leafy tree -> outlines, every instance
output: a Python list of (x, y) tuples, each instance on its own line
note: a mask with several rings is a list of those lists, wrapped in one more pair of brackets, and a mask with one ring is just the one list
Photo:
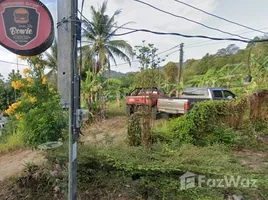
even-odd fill
[(231, 44), (229, 45), (225, 48), (219, 49), (216, 55), (219, 56), (226, 56), (236, 54), (240, 49), (239, 47), (234, 44)]
[(122, 84), (122, 87), (123, 91), (125, 94), (131, 92), (135, 87), (135, 77), (136, 73), (128, 73), (127, 75), (120, 77), (117, 79), (121, 80)]
[(163, 72), (165, 77), (165, 81), (167, 81), (169, 83), (175, 83), (177, 81), (178, 77), (178, 65), (177, 67), (176, 63), (172, 62), (170, 62), (165, 66), (164, 67)]
[[(143, 43), (143, 46), (136, 46), (135, 49), (134, 53), (140, 64), (141, 72), (136, 74), (135, 79), (135, 83), (136, 87), (147, 88), (151, 88), (158, 85), (159, 86), (163, 81), (163, 74), (158, 70), (159, 65), (161, 61), (160, 58), (157, 57), (157, 53), (158, 49), (152, 44), (144, 45)], [(142, 141), (141, 143), (146, 147), (150, 147), (151, 143), (151, 126), (152, 110), (154, 114), (155, 107), (152, 107), (144, 105), (141, 111), (139, 111), (140, 116), (141, 120), (142, 130)], [(144, 95), (145, 97), (145, 92)]]
[[(139, 61), (141, 70), (148, 69), (155, 69), (160, 66), (159, 65), (161, 61), (165, 61), (163, 60), (162, 60), (157, 56), (157, 52), (158, 50), (154, 45), (149, 43), (148, 45), (139, 46), (135, 46), (134, 54)], [(144, 40), (143, 43), (145, 42)]]
[(109, 78), (111, 79), (107, 79), (105, 82), (107, 85), (107, 91), (106, 93), (108, 96), (111, 95), (111, 94), (116, 96), (116, 100), (119, 107), (123, 106), (121, 104), (120, 98), (121, 100), (121, 95), (123, 91), (122, 84), (123, 86), (123, 82), (121, 80), (114, 78)]

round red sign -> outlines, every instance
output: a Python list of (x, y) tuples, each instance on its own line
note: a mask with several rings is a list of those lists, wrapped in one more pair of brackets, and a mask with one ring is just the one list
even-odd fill
[(0, 45), (1, 45), (10, 51), (16, 54), (24, 56), (33, 56), (41, 53), (48, 49), (52, 45), (54, 38), (54, 26), (53, 19), (50, 12), (44, 4), (37, 0), (0, 0)]

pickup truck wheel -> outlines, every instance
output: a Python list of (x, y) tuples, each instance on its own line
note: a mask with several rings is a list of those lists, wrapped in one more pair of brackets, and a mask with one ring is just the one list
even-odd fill
[(158, 116), (157, 109), (157, 108), (155, 105), (154, 108), (153, 106), (151, 110), (152, 112), (152, 119), (156, 120)]
[(127, 105), (126, 108), (126, 112), (127, 116), (131, 116), (134, 112), (133, 110), (133, 106), (131, 105)]

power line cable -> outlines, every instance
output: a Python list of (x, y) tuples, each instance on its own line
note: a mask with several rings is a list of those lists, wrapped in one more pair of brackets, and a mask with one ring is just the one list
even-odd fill
[[(163, 58), (167, 57), (179, 51), (180, 50), (176, 50), (176, 51), (171, 52), (167, 54), (164, 56), (159, 57), (160, 59)], [(125, 65), (129, 63), (127, 62), (123, 63), (121, 63), (116, 65), (112, 65), (111, 67), (120, 66), (121, 65)], [(131, 63), (140, 62), (137, 60), (133, 60), (135, 61), (131, 61)], [(164, 53), (165, 52), (162, 52), (157, 54), (155, 55), (157, 56)], [(125, 67), (119, 67), (121, 68), (115, 68), (117, 69), (121, 69)], [(170, 50), (175, 49), (173, 48), (175, 47), (168, 49)], [(176, 46), (178, 46), (177, 44)]]
[[(205, 46), (217, 44), (227, 43), (229, 41), (224, 41), (220, 42), (215, 42), (209, 43), (205, 42), (201, 42), (194, 44), (196, 43), (192, 43), (186, 46), (185, 48), (187, 49), (192, 48)], [(249, 31), (245, 32), (240, 34), (242, 34), (251, 32), (255, 32), (253, 31)], [(264, 28), (262, 29), (267, 29), (268, 27)]]
[(13, 62), (8, 61), (0, 60), (0, 62), (8, 64), (18, 65), (21, 66), (25, 66), (29, 67), (29, 65), (23, 64), (21, 64)]
[[(192, 46), (196, 46), (198, 44), (202, 44), (206, 43), (207, 45), (207, 41), (205, 41), (197, 40), (197, 42), (188, 44), (189, 45), (185, 45), (188, 47)], [(239, 33), (241, 36), (241, 34), (245, 34), (254, 32), (256, 31), (248, 31), (244, 32), (236, 32)], [(268, 27), (263, 27), (265, 28), (261, 28), (260, 30), (264, 30), (268, 28)], [(218, 42), (220, 43), (224, 43), (229, 41), (225, 41), (223, 42)]]
[(245, 42), (243, 43), (258, 42), (256, 43), (263, 42), (268, 42), (268, 39), (254, 40), (248, 39), (250, 40), (246, 40), (235, 38), (223, 38), (213, 37), (201, 35), (189, 35), (177, 33), (171, 32), (162, 32), (154, 31), (146, 29), (136, 29), (132, 28), (122, 27), (122, 29), (124, 29), (131, 30), (131, 31), (119, 34), (113, 34), (113, 36), (121, 36), (131, 34), (137, 32), (145, 32), (154, 34), (159, 35), (165, 35), (178, 36), (188, 38), (200, 38), (213, 40), (224, 41), (222, 40), (230, 41)]
[[(234, 41), (248, 43), (253, 42), (257, 43), (262, 42), (268, 42), (268, 39), (254, 40), (250, 39), (244, 40), (236, 38), (223, 38), (213, 37), (202, 35), (189, 35), (177, 33), (171, 32), (162, 32), (154, 31), (146, 29), (137, 29), (126, 27), (114, 26), (114, 27), (123, 29), (127, 30), (131, 30), (128, 32), (116, 34), (111, 34), (114, 36), (122, 36), (127, 35), (138, 32), (145, 32), (154, 34), (159, 35), (165, 35), (178, 36), (188, 38), (200, 38), (213, 40), (224, 41), (224, 40), (229, 41)], [(87, 19), (84, 15), (82, 15), (86, 22), (91, 23), (89, 24), (95, 25)], [(84, 28), (81, 28), (85, 31), (88, 31)], [(133, 0), (136, 1), (138, 0)]]
[(208, 12), (204, 10), (191, 5), (185, 2), (178, 0), (173, 0), (179, 3), (183, 4), (194, 9), (204, 13), (206, 14), (222, 20), (230, 23), (233, 24), (240, 26), (244, 28), (246, 28), (263, 34), (268, 34), (267, 32), (264, 32), (260, 30), (253, 28), (250, 27), (239, 23), (235, 22), (219, 16), (212, 13)]
[[(200, 38), (213, 40), (224, 41), (224, 40), (231, 41), (235, 41), (247, 43), (253, 42), (253, 40), (243, 40), (235, 38), (219, 38), (206, 36), (200, 35), (187, 35), (176, 33), (170, 33), (153, 31), (145, 29), (137, 29), (125, 27), (114, 26), (114, 27), (128, 30), (132, 30), (131, 31), (119, 34), (113, 34), (113, 36), (119, 36), (131, 34), (137, 32), (146, 32), (159, 35), (168, 35), (179, 36), (189, 38)], [(94, 24), (87, 19), (81, 12), (82, 11), (78, 11), (82, 16), (85, 20), (85, 22), (86, 22), (94, 26)], [(259, 42), (268, 42), (268, 39), (264, 39), (262, 40), (255, 40), (254, 42), (258, 43)], [(177, 47), (179, 45), (177, 45), (161, 53), (163, 53), (167, 52)], [(122, 63), (112, 66), (124, 65), (129, 63), (127, 62), (126, 63)], [(175, 51), (173, 52), (167, 55), (167, 56), (172, 54), (179, 51)], [(85, 31), (89, 31), (84, 28), (81, 28)], [(131, 63), (136, 62), (138, 61), (136, 59), (136, 61), (132, 61)], [(119, 69), (121, 68), (116, 68)], [(159, 54), (156, 55), (159, 55), (160, 53)]]
[(188, 21), (202, 26), (212, 30), (220, 32), (226, 34), (237, 37), (244, 39), (248, 39), (250, 38), (243, 37), (237, 34), (229, 33), (231, 32), (224, 31), (220, 29), (209, 26), (200, 22), (198, 22), (194, 20), (181, 16), (177, 15), (172, 13), (156, 7), (148, 3), (138, 0), (132, 0), (137, 2), (148, 6), (163, 13), (179, 18), (183, 19)]
[(159, 55), (167, 52), (179, 47), (179, 45), (175, 45), (175, 46), (169, 49), (159, 53), (156, 55)]

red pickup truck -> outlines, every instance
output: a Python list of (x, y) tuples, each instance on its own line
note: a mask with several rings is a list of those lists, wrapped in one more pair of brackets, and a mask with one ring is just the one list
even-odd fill
[(157, 87), (154, 87), (150, 88), (137, 88), (132, 91), (126, 98), (126, 103), (127, 115), (129, 116), (139, 109), (139, 107), (146, 105), (150, 107), (152, 109), (153, 113), (156, 113), (157, 111), (157, 102), (158, 98), (167, 98), (168, 96), (164, 93), (162, 89)]

